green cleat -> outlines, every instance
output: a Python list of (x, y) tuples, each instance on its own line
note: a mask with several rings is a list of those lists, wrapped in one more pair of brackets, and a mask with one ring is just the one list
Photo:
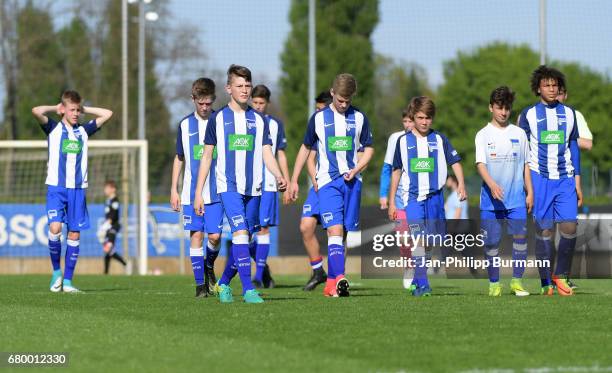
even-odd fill
[(529, 296), (530, 294), (529, 292), (525, 290), (522, 284), (522, 280), (519, 278), (513, 278), (510, 283), (510, 286), (511, 294), (513, 294), (520, 297), (525, 296)]
[(552, 285), (546, 285), (548, 286), (543, 286), (541, 289), (541, 295), (550, 296), (552, 296), (554, 293), (554, 289)]
[(489, 291), (488, 295), (491, 296), (498, 297), (502, 295), (502, 287), (500, 283), (498, 282), (490, 282), (489, 287)]
[(233, 301), (232, 289), (227, 285), (219, 285), (219, 293), (218, 291), (219, 298), (221, 303), (232, 303)]
[(411, 295), (412, 294), (414, 293), (414, 292), (417, 288), (415, 284), (411, 284), (407, 289)]
[(246, 304), (247, 303), (253, 304), (260, 303), (264, 303), (264, 301), (256, 290), (252, 289), (247, 291), (246, 291), (243, 297)]

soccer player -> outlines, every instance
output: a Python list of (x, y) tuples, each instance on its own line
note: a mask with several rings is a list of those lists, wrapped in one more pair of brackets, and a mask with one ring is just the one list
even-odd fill
[[(74, 271), (79, 255), (80, 232), (90, 227), (86, 203), (86, 189), (88, 184), (87, 156), (88, 152), (87, 141), (98, 129), (112, 117), (112, 111), (101, 108), (81, 106), (82, 100), (80, 95), (74, 90), (63, 91), (60, 104), (33, 107), (32, 112), (48, 139), (47, 186), (47, 200), (46, 207), (49, 226), (49, 248), (53, 271), (50, 287), (51, 292), (80, 292), (72, 283)], [(61, 235), (63, 222), (67, 224), (68, 235), (63, 280), (60, 266), (61, 248)], [(81, 112), (97, 117), (83, 125), (78, 122)], [(45, 114), (55, 112), (62, 117), (58, 123)]]
[(251, 261), (249, 250), (250, 236), (260, 230), (259, 217), (260, 198), (262, 191), (263, 167), (266, 166), (275, 177), (278, 189), (282, 193), (286, 188), (286, 182), (280, 170), (271, 148), (272, 142), (269, 134), (268, 123), (264, 116), (248, 105), (252, 90), (251, 73), (247, 67), (232, 65), (228, 68), (226, 90), (230, 97), (229, 104), (211, 115), (206, 131), (204, 151), (198, 175), (194, 204), (196, 215), (207, 214), (201, 193), (209, 173), (215, 146), (217, 150), (216, 185), (224, 210), (232, 231), (232, 254), (228, 259), (224, 272), (218, 283), (220, 302), (229, 303), (233, 301), (232, 289), (228, 286), (231, 278), (238, 272), (242, 285), (244, 301), (248, 303), (262, 303), (263, 299), (255, 289), (251, 280)]
[[(313, 114), (309, 121), (303, 143), (296, 157), (290, 191), (292, 200), (296, 201), (299, 191), (298, 178), (312, 148), (316, 146), (318, 166), (316, 177), (316, 185), (321, 219), (328, 236), (328, 276), (324, 292), (325, 296), (349, 296), (349, 283), (345, 276), (345, 254), (343, 241), (344, 231), (358, 229), (361, 187), (361, 183), (358, 179), (360, 172), (366, 167), (373, 155), (372, 136), (368, 120), (364, 114), (350, 104), (357, 89), (357, 83), (353, 75), (344, 73), (336, 76), (331, 90), (332, 104)], [(362, 157), (357, 156), (359, 148), (364, 148)]]
[[(320, 284), (325, 283), (327, 279), (327, 275), (323, 267), (323, 259), (320, 253), (320, 245), (315, 234), (316, 227), (320, 222), (319, 203), (317, 193), (315, 189), (316, 181), (316, 151), (311, 150), (307, 160), (307, 171), (313, 185), (310, 189), (306, 200), (302, 208), (302, 215), (300, 223), (300, 229), (302, 236), (303, 242), (309, 257), (309, 263), (312, 269), (312, 275), (303, 288), (304, 291), (312, 291)], [(321, 110), (332, 103), (332, 97), (329, 91), (322, 91), (315, 99), (315, 105), (316, 111)]]
[[(194, 111), (181, 120), (177, 131), (176, 154), (173, 165), (171, 191), (171, 207), (176, 211), (180, 211), (182, 205), (184, 228), (190, 231), (190, 257), (196, 285), (196, 297), (206, 297), (210, 294), (214, 294), (214, 288), (216, 281), (214, 270), (214, 262), (219, 252), (223, 218), (223, 209), (217, 191), (215, 180), (216, 156), (211, 161), (211, 173), (204, 183), (201, 196), (206, 206), (206, 216), (200, 216), (195, 213), (192, 205), (196, 191), (196, 183), (198, 179), (198, 172), (204, 149), (204, 139), (210, 116), (213, 111), (212, 106), (216, 98), (215, 91), (215, 83), (209, 78), (200, 78), (192, 83), (191, 98), (194, 104)], [(178, 180), (183, 164), (185, 165), (181, 196), (177, 192)], [(203, 247), (204, 231), (208, 237), (205, 256)]]
[[(578, 145), (580, 149), (588, 151), (592, 149), (593, 141), (593, 136), (584, 117), (580, 111), (574, 110), (576, 114), (576, 120), (578, 135)], [(556, 99), (561, 103), (564, 104), (567, 99), (568, 95), (566, 87), (559, 87), (559, 94)]]
[[(402, 123), (404, 130), (395, 132), (390, 135), (380, 176), (379, 199), (380, 209), (388, 209), (388, 196), (393, 164), (393, 159), (398, 139), (407, 132), (411, 131), (414, 127), (414, 123), (408, 116), (410, 108), (406, 107), (402, 112)], [(395, 223), (396, 225), (396, 230), (402, 232), (407, 231), (408, 227), (403, 204), (403, 196), (404, 192), (402, 187), (407, 181), (404, 175), (402, 175), (396, 196), (396, 206), (397, 210)], [(403, 288), (410, 289), (413, 278), (413, 268), (404, 268), (403, 279)], [(402, 257), (410, 258), (411, 254), (410, 247), (400, 247)]]
[(526, 132), (530, 148), (529, 161), (534, 193), (534, 215), (536, 222), (536, 259), (550, 260), (553, 247), (552, 238), (555, 224), (559, 224), (560, 236), (557, 265), (551, 279), (550, 266), (543, 266), (539, 268), (542, 289), (541, 293), (545, 295), (553, 295), (553, 282), (559, 294), (565, 296), (573, 295), (573, 291), (564, 277), (569, 271), (569, 265), (576, 243), (577, 209), (582, 203), (582, 195), (580, 173), (580, 153), (577, 141), (578, 137), (577, 118), (574, 109), (558, 102), (559, 87), (565, 87), (565, 76), (556, 69), (541, 65), (533, 72), (531, 78), (531, 90), (541, 100), (522, 111), (519, 126)]
[[(271, 276), (267, 261), (270, 245), (270, 226), (279, 226), (279, 211), (277, 186), (275, 177), (266, 167), (263, 172), (263, 188), (259, 210), (259, 220), (261, 225), (261, 229), (257, 235), (257, 243), (253, 257), (256, 263), (256, 273), (253, 281), (256, 287), (260, 287), (269, 288), (274, 287), (274, 282)], [(272, 141), (271, 149), (277, 160), (284, 178), (289, 179), (289, 173), (285, 151), (287, 143), (283, 123), (278, 119), (268, 114), (267, 109), (270, 101), (271, 91), (264, 85), (258, 85), (253, 88), (251, 101), (253, 108), (263, 114), (265, 118), (268, 122), (270, 137)], [(288, 204), (288, 192), (283, 193), (283, 202)]]
[[(461, 158), (446, 137), (430, 128), (435, 115), (435, 104), (429, 97), (421, 96), (411, 99), (409, 116), (414, 122), (413, 130), (400, 137), (396, 147), (393, 164), (393, 170), (390, 189), (388, 213), (390, 220), (394, 221), (397, 217), (397, 207), (395, 203), (398, 187), (402, 173), (405, 173), (407, 182), (401, 188), (405, 190), (403, 204), (410, 230), (412, 235), (443, 235), (445, 217), (443, 191), (447, 174), (447, 166), (450, 165), (458, 180), (458, 186), (457, 190), (460, 200), (465, 200), (467, 196), (464, 184), (463, 171), (459, 162)], [(414, 243), (414, 249), (412, 253), (415, 269), (413, 283), (415, 289), (411, 292), (415, 296), (431, 296), (431, 290), (427, 277), (426, 250), (430, 250), (423, 239), (419, 239)]]
[(475, 138), (476, 162), (477, 169), (483, 180), (480, 197), (481, 221), (485, 244), (485, 257), (489, 264), (487, 268), (489, 279), (489, 296), (502, 296), (502, 287), (499, 281), (500, 275), (499, 266), (494, 265), (494, 258), (499, 256), (499, 245), (502, 235), (502, 223), (507, 222), (508, 233), (513, 235), (513, 247), (512, 251), (513, 269), (510, 291), (517, 296), (526, 296), (530, 295), (524, 288), (521, 281), (525, 269), (524, 262), (527, 258), (526, 221), (533, 204), (533, 195), (530, 172), (528, 167), (529, 151), (527, 137), (522, 129), (509, 123), (510, 115), (515, 94), (507, 86), (501, 86), (491, 92), (489, 110), (492, 114), (490, 122), (478, 132)]
[(116, 194), (117, 190), (116, 183), (112, 180), (106, 180), (104, 187), (104, 193), (106, 197), (105, 204), (105, 221), (103, 225), (104, 230), (106, 231), (103, 246), (103, 250), (105, 254), (104, 261), (104, 273), (108, 275), (110, 266), (111, 259), (114, 259), (118, 261), (125, 267), (127, 263), (121, 255), (115, 251), (115, 244), (116, 236), (120, 229), (119, 218), (119, 209), (120, 205)]

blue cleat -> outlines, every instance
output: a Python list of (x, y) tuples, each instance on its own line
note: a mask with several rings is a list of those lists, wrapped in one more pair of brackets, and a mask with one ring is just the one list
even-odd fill
[(412, 293), (413, 296), (421, 297), (422, 296), (431, 296), (432, 290), (430, 287), (431, 286), (419, 286), (415, 288), (415, 289)]
[(255, 304), (260, 303), (264, 303), (264, 301), (256, 290), (252, 289), (247, 291), (246, 291), (243, 297), (245, 302), (246, 303)]
[(53, 271), (52, 278), (50, 282), (50, 291), (53, 292), (61, 292), (62, 290), (62, 274), (61, 270), (56, 270), (58, 271)]
[(233, 301), (232, 289), (227, 285), (221, 284), (223, 285), (219, 285), (219, 290), (218, 295), (221, 303), (232, 303)]

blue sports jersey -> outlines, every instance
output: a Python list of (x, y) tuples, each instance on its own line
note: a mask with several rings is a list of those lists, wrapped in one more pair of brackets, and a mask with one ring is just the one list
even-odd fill
[(263, 145), (273, 145), (269, 135), (268, 123), (262, 114), (250, 107), (243, 113), (235, 113), (228, 105), (212, 114), (209, 120), (204, 141), (206, 145), (216, 145), (217, 151), (216, 184), (218, 193), (233, 192), (248, 196), (260, 196), (262, 192), (263, 166)]
[(340, 177), (354, 168), (358, 161), (357, 153), (360, 148), (372, 145), (372, 135), (367, 117), (357, 109), (350, 106), (344, 114), (340, 114), (333, 111), (329, 105), (311, 116), (303, 143), (309, 148), (317, 148), (317, 172), (316, 176), (318, 187), (321, 188), (335, 179)]
[[(266, 115), (265, 117), (268, 123), (270, 138), (272, 141), (272, 152), (276, 157), (278, 150), (283, 150), (287, 147), (287, 142), (284, 129), (284, 126), (282, 122), (276, 118), (270, 115)], [(275, 192), (277, 191), (276, 177), (271, 173), (264, 164), (263, 183), (264, 187), (264, 191)]]
[(48, 138), (48, 159), (46, 184), (50, 186), (56, 186), (68, 188), (87, 188), (88, 184), (88, 166), (87, 162), (88, 148), (87, 144), (88, 138), (98, 131), (96, 120), (92, 120), (85, 124), (81, 125), (70, 126), (60, 121), (59, 123), (50, 118), (46, 124), (41, 125), (41, 129), (44, 131)]
[(478, 132), (475, 138), (475, 147), (476, 155), (475, 162), (484, 164), (490, 176), (503, 191), (503, 202), (493, 198), (489, 187), (483, 181), (480, 198), (480, 210), (505, 210), (525, 207), (524, 175), (525, 167), (529, 157), (529, 147), (526, 132), (511, 123), (504, 128), (500, 128), (489, 123)]
[(578, 135), (575, 110), (559, 102), (548, 105), (540, 102), (527, 108), (521, 113), (519, 126), (526, 132), (529, 141), (530, 149), (529, 166), (531, 170), (549, 179), (556, 179), (572, 177), (580, 174), (580, 154), (577, 143)]
[(430, 195), (439, 191), (445, 186), (447, 175), (447, 167), (459, 162), (461, 158), (446, 137), (432, 129), (426, 137), (415, 136), (414, 130), (400, 137), (397, 143), (393, 164), (393, 169), (401, 169), (407, 176), (407, 183), (403, 186), (408, 193), (404, 193), (404, 207), (411, 201), (423, 201)]
[[(182, 188), (181, 199), (181, 203), (185, 205), (190, 205), (194, 199), (200, 162), (203, 154), (205, 133), (209, 120), (201, 118), (198, 114), (194, 112), (182, 119), (178, 128), (176, 144), (176, 153), (180, 158), (184, 159), (185, 165)], [(210, 171), (203, 188), (202, 195), (205, 204), (208, 204), (220, 201), (217, 193), (216, 180), (216, 157), (213, 155)]]

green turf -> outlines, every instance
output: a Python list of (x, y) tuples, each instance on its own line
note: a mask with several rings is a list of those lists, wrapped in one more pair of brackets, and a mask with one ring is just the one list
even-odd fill
[[(77, 276), (74, 283), (86, 292), (82, 294), (56, 294), (48, 292), (48, 276), (1, 276), (0, 311), (0, 351), (70, 352), (70, 371), (205, 371), (354, 372), (428, 372), (467, 371), (530, 372), (536, 368), (550, 368), (536, 372), (587, 371), (612, 371), (611, 335), (612, 280), (577, 280), (580, 288), (575, 297), (552, 297), (534, 296), (519, 298), (508, 295), (506, 282), (502, 298), (487, 297), (487, 280), (433, 280), (434, 297), (414, 298), (407, 296), (399, 281), (354, 279), (351, 298), (323, 298), (320, 287), (313, 293), (305, 293), (300, 289), (306, 277), (278, 277), (279, 288), (264, 291), (265, 305), (245, 305), (235, 288), (235, 304), (221, 305), (216, 298), (194, 299), (192, 279), (186, 276), (140, 277)], [(536, 291), (538, 282), (532, 280), (525, 282), (529, 290)]]

